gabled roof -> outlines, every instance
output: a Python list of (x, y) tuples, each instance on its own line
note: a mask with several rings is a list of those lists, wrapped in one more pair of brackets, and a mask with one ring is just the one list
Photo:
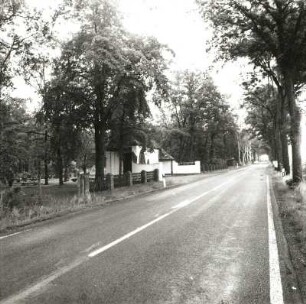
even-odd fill
[(159, 161), (161, 161), (174, 160), (174, 158), (163, 149), (161, 147), (159, 155)]

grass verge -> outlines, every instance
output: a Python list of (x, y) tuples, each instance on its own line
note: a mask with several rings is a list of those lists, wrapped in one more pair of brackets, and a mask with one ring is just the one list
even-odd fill
[[(12, 193), (11, 202), (8, 202), (6, 208), (0, 202), (0, 233), (5, 234), (14, 229), (22, 227), (33, 223), (47, 220), (81, 210), (87, 208), (106, 205), (113, 201), (116, 201), (135, 196), (135, 195), (157, 190), (163, 188), (163, 182), (154, 182), (146, 184), (138, 184), (128, 187), (116, 188), (111, 192), (107, 191), (99, 193), (93, 193), (89, 196), (81, 197), (77, 196), (78, 191), (76, 183), (66, 183), (62, 186), (51, 184), (47, 186), (42, 185), (41, 190), (42, 194), (40, 198), (38, 195), (39, 190), (37, 186), (31, 186), (21, 187), (17, 194)], [(167, 188), (194, 182), (207, 177), (226, 172), (229, 170), (223, 170), (215, 172), (195, 175), (173, 176), (166, 177), (166, 182)]]
[(106, 205), (111, 202), (121, 200), (130, 197), (162, 188), (163, 184), (159, 182), (136, 185), (132, 187), (124, 187), (108, 191), (97, 193), (92, 193), (86, 196), (78, 197), (77, 193), (77, 189), (72, 189), (70, 185), (44, 187), (41, 199), (39, 199), (36, 188), (34, 187), (22, 188), (18, 193), (12, 194), (11, 205), (1, 207), (0, 212), (0, 232), (5, 233), (16, 228), (64, 215), (73, 212), (88, 208), (92, 208), (96, 206), (101, 206)]
[(303, 302), (306, 303), (306, 225), (306, 183), (301, 183), (296, 189), (290, 189), (287, 185), (284, 179), (275, 173), (274, 174), (272, 180), (277, 203), (286, 240), (287, 240), (290, 257), (298, 279), (300, 292), (303, 298)]

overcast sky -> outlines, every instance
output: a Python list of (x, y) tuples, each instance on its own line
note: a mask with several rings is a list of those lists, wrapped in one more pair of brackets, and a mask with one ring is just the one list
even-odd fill
[[(240, 122), (243, 123), (244, 110), (238, 110), (243, 92), (240, 84), (245, 78), (245, 74), (252, 69), (247, 65), (246, 61), (242, 61), (223, 64), (213, 62), (215, 54), (206, 54), (207, 42), (211, 36), (211, 32), (204, 23), (198, 11), (194, 0), (117, 0), (122, 13), (124, 26), (131, 32), (143, 35), (153, 35), (162, 43), (167, 44), (176, 54), (171, 69), (186, 69), (207, 71), (208, 69), (220, 91), (240, 116)], [(20, 79), (15, 82), (17, 89), (15, 94), (23, 98), (32, 97), (37, 98), (34, 94), (34, 90), (23, 85), (23, 83)], [(55, 7), (62, 0), (25, 0), (31, 5), (42, 8), (47, 12), (49, 7)], [(304, 116), (303, 131), (303, 146), (302, 150), (305, 157), (306, 145), (306, 120)], [(64, 31), (73, 30), (73, 26), (67, 26)], [(38, 104), (34, 102), (32, 107)]]
[(126, 28), (130, 31), (145, 35), (152, 35), (158, 38), (159, 41), (168, 45), (173, 49), (176, 55), (171, 69), (181, 69), (200, 70), (205, 71), (210, 69), (212, 75), (222, 94), (224, 94), (232, 105), (237, 109), (242, 96), (242, 90), (240, 85), (242, 81), (241, 74), (246, 73), (246, 67), (243, 61), (232, 63), (227, 63), (226, 65), (214, 63), (215, 54), (206, 52), (208, 42), (211, 36), (211, 31), (203, 21), (194, 0), (118, 0), (124, 19), (123, 21)]
[[(199, 13), (194, 0), (117, 0), (123, 17), (123, 24), (128, 31), (143, 35), (151, 35), (156, 37), (160, 42), (168, 45), (176, 53), (171, 69), (176, 70), (181, 69), (185, 69), (206, 71), (210, 68), (210, 72), (219, 88), (221, 93), (225, 95), (228, 100), (233, 107), (238, 108), (242, 95), (242, 90), (239, 84), (242, 82), (241, 73), (245, 73), (246, 69), (244, 64), (238, 63), (217, 64), (213, 62), (215, 53), (206, 54), (207, 42), (211, 36), (211, 32), (204, 23)], [(51, 7), (56, 6), (61, 0), (26, 0), (28, 4), (42, 8), (46, 11)], [(32, 97), (34, 90), (23, 85), (21, 79), (15, 82), (17, 89), (15, 94), (24, 97)], [(69, 26), (64, 29), (69, 31)]]

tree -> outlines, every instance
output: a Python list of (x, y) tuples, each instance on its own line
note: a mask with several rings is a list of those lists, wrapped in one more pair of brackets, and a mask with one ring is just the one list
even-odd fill
[(21, 9), (22, 5), (22, 1), (2, 1), (1, 5), (0, 18), (0, 99), (2, 94), (3, 89), (10, 84), (10, 77), (11, 79), (10, 70), (10, 61), (12, 57), (16, 51), (21, 48), (21, 41), (20, 37), (12, 32), (12, 28), (14, 25), (18, 13)]
[(94, 133), (89, 130), (83, 130), (80, 134), (80, 138), (78, 147), (77, 148), (77, 154), (76, 161), (77, 165), (81, 167), (84, 173), (87, 173), (87, 169), (94, 165)]
[[(66, 90), (63, 83), (59, 77), (54, 79), (46, 85), (43, 107), (38, 115), (38, 116), (43, 117), (43, 126), (46, 122), (49, 126), (50, 133), (48, 136), (50, 137), (51, 147), (56, 163), (57, 171), (59, 178), (59, 184), (62, 185), (64, 181), (64, 171), (66, 172), (71, 161), (76, 159), (81, 151), (80, 147), (82, 143), (82, 130), (80, 127), (79, 120), (81, 113), (75, 110), (76, 104), (74, 103), (75, 97), (74, 93)], [(41, 133), (45, 136), (45, 132)]]
[(145, 130), (145, 119), (151, 115), (144, 91), (142, 86), (137, 87), (128, 82), (122, 91), (118, 100), (119, 103), (114, 111), (109, 124), (111, 133), (108, 146), (118, 151), (119, 155), (119, 176), (122, 176), (122, 165), (124, 152), (136, 142), (143, 147), (144, 152), (148, 145), (148, 138)]
[(23, 68), (25, 65), (28, 72), (31, 69), (30, 64), (34, 54), (35, 44), (40, 46), (45, 45), (46, 41), (50, 41), (50, 21), (42, 19), (42, 13), (37, 10), (27, 8), (23, 0), (10, 0), (6, 1), (1, 1), (0, 16), (0, 99), (3, 93), (3, 89), (10, 87), (12, 85), (11, 78), (17, 74), (25, 72)]
[(205, 18), (211, 21), (215, 31), (214, 34), (213, 44), (220, 50), (224, 57), (230, 59), (240, 57), (247, 57), (256, 65), (266, 59), (273, 59), (281, 76), (281, 79), (288, 104), (288, 108), (290, 116), (290, 136), (292, 147), (293, 160), (292, 165), (293, 181), (299, 183), (302, 179), (302, 168), (300, 150), (301, 134), (300, 127), (301, 115), (296, 98), (296, 87), (304, 83), (306, 55), (305, 49), (306, 39), (306, 13), (305, 2), (302, 0), (275, 0), (271, 1), (261, 0), (243, 1), (227, 0), (222, 2), (197, 0)]
[(168, 136), (163, 135), (164, 141), (162, 146), (166, 148), (179, 162), (192, 161), (199, 159), (204, 163), (213, 163), (233, 157), (238, 154), (233, 151), (238, 148), (232, 145), (233, 139), (236, 144), (235, 133), (237, 128), (233, 114), (214, 84), (211, 78), (205, 74), (185, 71), (181, 73), (178, 73), (170, 91), (170, 95), (169, 110), (172, 114), (172, 122), (167, 126), (165, 126), (162, 132)]
[(122, 102), (123, 91), (128, 87), (134, 88), (134, 91), (142, 92), (143, 95), (151, 89), (155, 88), (160, 92), (159, 96), (163, 96), (165, 92), (165, 79), (164, 72), (166, 65), (161, 52), (166, 48), (151, 37), (145, 39), (131, 36), (123, 30), (117, 16), (117, 11), (111, 3), (105, 0), (99, 2), (91, 0), (80, 4), (77, 9), (78, 16), (82, 23), (80, 32), (70, 41), (63, 46), (62, 55), (57, 65), (57, 74), (61, 75), (61, 80), (65, 85), (66, 94), (74, 95), (74, 105), (80, 115), (83, 127), (93, 127), (95, 136), (96, 190), (101, 190), (104, 176), (104, 156), (106, 147), (107, 133), (114, 111)]
[(8, 98), (6, 101), (0, 101), (0, 180), (11, 187), (19, 169), (19, 164), (28, 160), (29, 156), (29, 137), (27, 133), (29, 122), (29, 118), (24, 109), (23, 106), (24, 101), (22, 100)]
[[(278, 106), (280, 102), (278, 91), (272, 85), (268, 84), (267, 85), (255, 86), (246, 85), (245, 106), (249, 113), (247, 120), (258, 133), (257, 135), (264, 136), (267, 143), (272, 147), (274, 160), (275, 158), (278, 162), (278, 170), (281, 170), (283, 166), (288, 175), (290, 172), (288, 149), (288, 141), (286, 129), (286, 124), (285, 111)], [(267, 137), (266, 127), (267, 129), (266, 120), (269, 122), (271, 130), (269, 135)], [(283, 110), (285, 114), (281, 114)], [(255, 116), (258, 121), (255, 121)]]

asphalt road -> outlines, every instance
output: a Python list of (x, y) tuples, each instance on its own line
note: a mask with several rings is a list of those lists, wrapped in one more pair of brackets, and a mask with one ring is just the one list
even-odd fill
[(133, 304), (140, 303), (270, 303), (268, 215), (267, 208), (267, 190), (266, 167), (257, 165), (211, 177), (187, 185), (150, 194), (72, 216), (51, 221), (10, 237), (0, 239), (0, 303), (129, 303)]

